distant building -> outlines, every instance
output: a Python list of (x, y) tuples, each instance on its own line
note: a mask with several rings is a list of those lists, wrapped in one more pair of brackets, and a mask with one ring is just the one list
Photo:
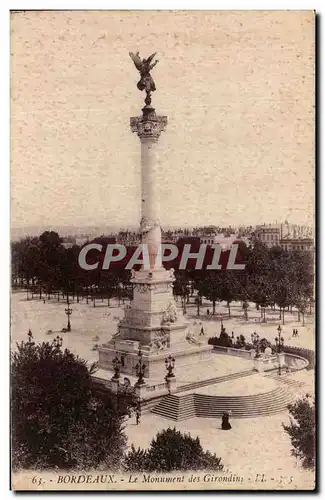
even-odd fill
[(127, 247), (138, 246), (141, 242), (141, 235), (140, 233), (132, 232), (123, 233), (121, 232), (117, 235), (116, 239), (116, 243), (123, 245)]
[(206, 244), (211, 245), (215, 243), (215, 238), (218, 236), (216, 235), (212, 235), (208, 236), (201, 236), (200, 239), (200, 244)]
[(218, 234), (213, 236), (201, 237), (200, 239), (200, 243), (209, 245), (216, 244), (220, 244), (221, 248), (224, 250), (229, 250), (234, 243), (237, 243), (241, 241), (244, 242), (247, 246), (251, 243), (250, 242), (248, 237), (239, 237), (235, 234), (231, 234), (230, 236), (224, 236), (224, 234)]
[(67, 237), (63, 237), (62, 240), (62, 244), (64, 248), (69, 249), (67, 248), (72, 248), (75, 244), (76, 246), (76, 238), (70, 237), (71, 236)]
[(281, 248), (288, 251), (296, 250), (298, 251), (313, 252), (314, 248), (314, 243), (312, 239), (311, 238), (299, 239), (294, 239), (284, 238), (286, 239), (281, 239), (279, 243)]
[(269, 248), (276, 246), (279, 246), (280, 241), (282, 237), (281, 224), (271, 224), (269, 225), (262, 225), (256, 226), (255, 237), (263, 243)]
[(286, 220), (284, 223), (279, 224), (257, 225), (255, 231), (255, 238), (262, 242), (269, 248), (276, 246), (279, 246), (286, 250), (290, 250), (313, 251), (314, 245), (313, 246), (312, 230), (307, 227), (289, 224)]
[(76, 241), (76, 245), (81, 246), (82, 246), (88, 241), (88, 237), (84, 236), (80, 236), (80, 237), (77, 236), (75, 240)]

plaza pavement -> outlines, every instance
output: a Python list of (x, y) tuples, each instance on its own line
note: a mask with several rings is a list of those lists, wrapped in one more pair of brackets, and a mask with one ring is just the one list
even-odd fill
[[(108, 341), (117, 331), (118, 318), (123, 318), (123, 307), (119, 307), (116, 299), (111, 300), (111, 306), (107, 307), (107, 300), (97, 300), (95, 309), (91, 301), (87, 304), (84, 298), (79, 304), (75, 301), (71, 304), (72, 312), (71, 318), (72, 332), (61, 333), (61, 329), (67, 325), (67, 318), (64, 311), (66, 304), (62, 299), (59, 303), (55, 297), (45, 303), (37, 298), (27, 301), (25, 292), (13, 292), (11, 299), (11, 340), (13, 347), (17, 341), (26, 340), (28, 331), (30, 328), (36, 341), (47, 340), (59, 334), (64, 340), (64, 346), (90, 361), (97, 361), (97, 351), (92, 350), (95, 344), (100, 344)], [(202, 325), (206, 335), (199, 340), (207, 339), (212, 336), (219, 336), (221, 324), (220, 320), (221, 314), (224, 327), (229, 335), (233, 330), (235, 337), (243, 334), (249, 342), (251, 333), (255, 332), (259, 334), (261, 338), (265, 337), (273, 343), (279, 323), (279, 312), (267, 310), (267, 323), (256, 323), (260, 318), (260, 312), (256, 310), (254, 304), (250, 304), (248, 312), (249, 320), (245, 322), (240, 304), (232, 304), (231, 309), (233, 316), (228, 320), (227, 315), (228, 309), (224, 303), (217, 303), (215, 320), (205, 314), (208, 307), (212, 311), (211, 303), (205, 301), (199, 318), (195, 317), (197, 307), (193, 304), (186, 306), (192, 332), (197, 335)], [(292, 313), (285, 312), (285, 325), (281, 325), (282, 330), (281, 334), (284, 338), (285, 344), (314, 349), (314, 316), (305, 315), (305, 327), (297, 319), (297, 311)], [(299, 338), (292, 338), (292, 328), (298, 328)], [(47, 330), (52, 330), (53, 334), (47, 335)]]
[[(252, 489), (262, 486), (254, 482), (257, 473), (264, 474), (267, 481), (262, 487), (271, 488), (296, 488), (308, 489), (313, 488), (314, 477), (313, 472), (304, 470), (301, 466), (300, 462), (291, 455), (291, 445), (289, 437), (282, 427), (282, 423), (289, 424), (289, 413), (287, 412), (271, 416), (248, 419), (230, 419), (232, 429), (228, 431), (221, 430), (221, 421), (207, 418), (198, 418), (177, 422), (165, 419), (155, 414), (149, 412), (143, 414), (139, 425), (137, 426), (133, 415), (126, 423), (125, 431), (128, 438), (128, 446), (147, 448), (157, 432), (169, 427), (188, 433), (193, 437), (199, 437), (203, 450), (208, 450), (220, 456), (225, 467), (230, 472), (243, 476), (247, 488)], [(313, 390), (314, 379), (312, 371), (300, 373), (298, 379), (305, 384), (297, 396)], [(293, 481), (289, 484), (291, 477)]]
[[(251, 419), (233, 419), (231, 431), (221, 431), (219, 421), (197, 418), (181, 422), (172, 422), (149, 412), (142, 415), (140, 425), (136, 427), (134, 416), (126, 423), (125, 431), (128, 438), (128, 445), (147, 447), (158, 431), (170, 426), (199, 437), (203, 448), (221, 456), (225, 467), (247, 479), (258, 473), (263, 474), (268, 478), (268, 485), (263, 484), (263, 488), (285, 487), (292, 478), (289, 488), (299, 487), (308, 489), (313, 487), (313, 473), (302, 469), (299, 463), (290, 453), (290, 439), (282, 428), (282, 422), (288, 422), (288, 413)], [(111, 307), (107, 307), (107, 302), (98, 301), (96, 308), (82, 300), (79, 304), (75, 302), (70, 305), (73, 311), (71, 317), (72, 331), (68, 333), (60, 333), (61, 328), (66, 326), (67, 320), (64, 310), (67, 304), (63, 301), (59, 302), (54, 298), (44, 304), (41, 300), (36, 299), (27, 301), (25, 292), (14, 292), (11, 299), (11, 342), (14, 349), (16, 341), (27, 340), (27, 333), (30, 328), (36, 341), (48, 340), (59, 334), (65, 340), (63, 345), (88, 361), (97, 361), (98, 357), (97, 352), (92, 350), (93, 346), (108, 341), (117, 330), (118, 317), (122, 318), (123, 312), (115, 300), (111, 301)], [(256, 331), (259, 335), (273, 341), (279, 321), (277, 311), (267, 311), (267, 324), (260, 324), (255, 321), (261, 316), (252, 304), (249, 309), (249, 321), (245, 321), (239, 304), (231, 307), (234, 318), (226, 319), (227, 309), (224, 304), (218, 304), (216, 310), (217, 315), (223, 314), (223, 323), (228, 333), (234, 332), (235, 336), (244, 334), (249, 341), (251, 332)], [(301, 347), (314, 348), (314, 317), (306, 315), (306, 326), (302, 327), (297, 320), (297, 311), (292, 314), (286, 312), (282, 334), (287, 344)], [(206, 338), (220, 334), (220, 320), (206, 320), (202, 317), (198, 318), (190, 317), (196, 313), (196, 305), (186, 307), (195, 332), (203, 324)], [(305, 371), (294, 374), (295, 378), (304, 383), (300, 393), (314, 392), (313, 371)], [(229, 389), (239, 388), (246, 382), (242, 381), (228, 382)], [(292, 328), (299, 328), (299, 338), (292, 338)], [(205, 302), (202, 312), (208, 307), (212, 310), (211, 305)], [(252, 489), (259, 487), (251, 483), (245, 485)], [(255, 383), (260, 386), (261, 380), (258, 376)], [(51, 329), (53, 333), (49, 335), (45, 332)], [(268, 381), (269, 386), (274, 382)]]

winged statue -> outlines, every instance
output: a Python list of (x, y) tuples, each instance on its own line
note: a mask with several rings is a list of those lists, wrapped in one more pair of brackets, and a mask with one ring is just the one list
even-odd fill
[(132, 52), (128, 52), (133, 61), (136, 67), (140, 74), (141, 78), (137, 84), (137, 88), (141, 91), (145, 90), (148, 95), (156, 90), (155, 83), (149, 72), (156, 66), (156, 64), (160, 61), (156, 60), (152, 62), (156, 54), (155, 52), (146, 59), (141, 59), (138, 52), (134, 53)]

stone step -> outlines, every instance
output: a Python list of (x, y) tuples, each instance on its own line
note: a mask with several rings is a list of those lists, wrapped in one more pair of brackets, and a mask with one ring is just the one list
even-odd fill
[(178, 397), (178, 402), (173, 394), (166, 397), (156, 406), (150, 410), (154, 413), (173, 420), (183, 420), (196, 417), (213, 418), (220, 418), (224, 412), (231, 412), (232, 418), (245, 418), (275, 414), (286, 410), (287, 406), (294, 398), (294, 394), (281, 387), (267, 393), (248, 396), (215, 396), (200, 394), (190, 394)]
[(281, 382), (288, 385), (299, 388), (303, 387), (305, 384), (304, 382), (300, 381), (294, 380), (285, 375), (284, 376), (280, 376), (274, 373), (275, 374), (266, 374), (265, 376)]
[(252, 375), (257, 373), (256, 371), (252, 370), (247, 370), (242, 372), (221, 376), (201, 381), (193, 382), (188, 384), (182, 385), (177, 387), (177, 393), (182, 392), (184, 392), (193, 389), (210, 385), (212, 385), (230, 380), (232, 380)]

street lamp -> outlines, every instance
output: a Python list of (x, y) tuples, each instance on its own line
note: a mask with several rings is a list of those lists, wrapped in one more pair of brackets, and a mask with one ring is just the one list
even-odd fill
[(260, 352), (259, 351), (259, 345), (260, 347), (259, 338), (260, 338), (258, 334), (255, 331), (252, 335), (251, 333), (251, 339), (256, 351), (255, 357), (259, 357)]
[(139, 360), (135, 367), (136, 371), (136, 376), (137, 374), (138, 379), (136, 383), (137, 386), (143, 385), (145, 383), (144, 381), (144, 377), (146, 365), (143, 361), (143, 355), (140, 349), (139, 350), (138, 354)]
[(114, 380), (118, 380), (120, 378), (120, 374), (121, 362), (119, 358), (118, 357), (117, 352), (115, 356), (115, 357), (112, 361), (113, 366), (114, 370), (114, 374), (113, 378)]
[(169, 357), (165, 359), (165, 364), (167, 372), (166, 379), (166, 380), (175, 376), (173, 372), (175, 365), (175, 358), (170, 355), (169, 356)]
[(65, 308), (65, 313), (68, 317), (67, 330), (69, 333), (71, 330), (70, 317), (72, 313), (72, 309), (68, 306), (70, 306), (69, 297), (67, 293), (67, 308)]
[(278, 333), (278, 335), (279, 336), (275, 337), (275, 340), (278, 354), (279, 353), (281, 352), (281, 347), (283, 347), (284, 343), (284, 339), (285, 338), (281, 337), (281, 332), (282, 330), (280, 324), (277, 329)]
[(284, 339), (285, 338), (281, 337), (281, 332), (282, 330), (280, 324), (277, 329), (278, 335), (275, 339), (276, 345), (276, 349), (278, 353), (279, 360), (279, 364), (278, 371), (279, 375), (281, 375), (281, 367), (280, 358), (281, 348), (283, 347), (284, 343)]

